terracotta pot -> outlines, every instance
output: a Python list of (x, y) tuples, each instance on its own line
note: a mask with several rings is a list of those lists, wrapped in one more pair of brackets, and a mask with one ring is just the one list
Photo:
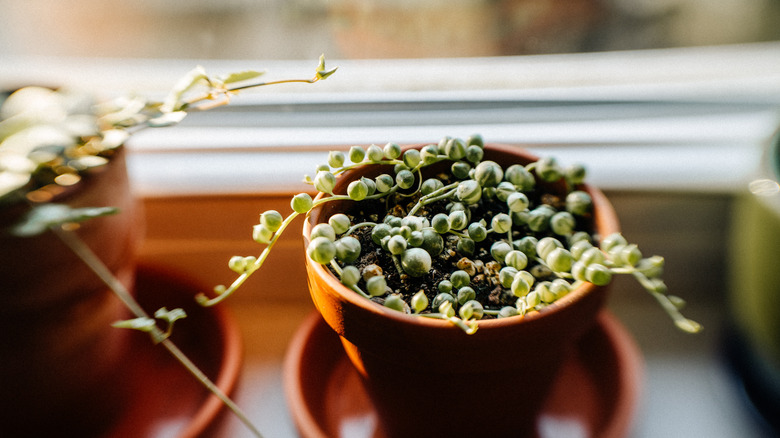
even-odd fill
[[(0, 297), (3, 303), (0, 309), (0, 385), (3, 389), (0, 398), (0, 423), (5, 431), (13, 430), (30, 431), (31, 424), (45, 417), (47, 422), (62, 422), (63, 430), (88, 432), (82, 428), (100, 427), (99, 422), (84, 421), (83, 412), (91, 409), (107, 418), (114, 403), (102, 397), (99, 388), (109, 382), (124, 341), (124, 331), (110, 328), (111, 323), (126, 316), (121, 304), (91, 270), (80, 260), (51, 231), (35, 237), (19, 238), (0, 232)], [(134, 255), (139, 229), (136, 223), (135, 204), (129, 188), (123, 147), (107, 164), (86, 175), (79, 183), (55, 197), (52, 201), (77, 207), (88, 206), (116, 206), (122, 210), (119, 214), (87, 221), (76, 231), (80, 237), (128, 288), (132, 290), (135, 266)], [(8, 223), (18, 216), (19, 210), (9, 209), (0, 210), (0, 223)]]
[[(227, 431), (232, 428), (233, 417), (228, 408), (196, 379), (163, 347), (152, 342), (146, 333), (127, 330), (128, 342), (120, 368), (121, 373), (112, 384), (102, 388), (103, 392), (123, 401), (121, 414), (99, 438), (137, 437), (142, 438), (174, 437), (179, 438), (209, 438), (230, 436)], [(197, 304), (192, 297), (206, 287), (183, 273), (156, 265), (146, 265), (143, 261), (136, 271), (135, 299), (150, 314), (161, 307), (182, 308), (188, 317), (176, 323), (171, 339), (227, 396), (235, 397), (242, 367), (243, 348), (240, 329), (229, 308), (224, 306), (204, 307)], [(44, 428), (40, 436), (56, 436), (56, 431)]]
[(601, 0), (551, 0), (539, 1), (517, 0), (451, 0), (418, 2), (406, 0), (335, 0), (328, 2), (329, 21), (333, 38), (342, 55), (348, 58), (382, 59), (387, 58), (486, 57), (490, 56), (572, 52), (589, 51), (594, 45), (593, 39), (603, 33), (607, 19), (618, 14)]
[[(307, 259), (308, 281), (313, 302), (327, 323), (339, 336), (347, 354), (360, 375), (388, 434), (399, 437), (426, 436), (522, 436), (534, 433), (536, 417), (555, 379), (565, 355), (584, 332), (592, 327), (605, 301), (607, 289), (589, 284), (583, 285), (544, 310), (520, 317), (480, 321), (477, 333), (469, 335), (445, 321), (409, 316), (373, 303), (345, 287), (322, 266)], [(594, 201), (595, 230), (602, 235), (618, 231), (618, 221), (612, 206), (599, 190), (586, 186)], [(514, 163), (526, 164), (536, 158), (516, 146), (487, 145), (484, 159), (496, 161), (505, 167)], [(303, 231), (306, 244), (312, 226), (349, 207), (345, 202), (329, 202), (311, 212)], [(335, 193), (343, 193), (348, 183), (359, 176), (377, 174), (377, 169), (365, 168), (345, 173), (336, 186)]]

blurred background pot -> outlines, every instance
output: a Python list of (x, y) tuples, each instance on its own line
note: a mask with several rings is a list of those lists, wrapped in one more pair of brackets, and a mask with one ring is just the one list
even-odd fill
[[(375, 304), (342, 285), (327, 269), (307, 258), (309, 289), (315, 306), (329, 326), (339, 335), (346, 354), (360, 375), (388, 436), (522, 436), (535, 434), (535, 421), (565, 356), (583, 334), (593, 326), (606, 301), (607, 289), (589, 284), (583, 285), (544, 310), (520, 317), (480, 321), (478, 332), (470, 336), (446, 321), (409, 316)], [(603, 236), (618, 230), (618, 223), (614, 210), (602, 193), (594, 188), (588, 187), (593, 198), (596, 229)], [(485, 160), (494, 160), (505, 167), (512, 163), (527, 163), (535, 159), (517, 147), (488, 145), (485, 150)], [(349, 208), (349, 203), (337, 201), (327, 203), (313, 210), (304, 226), (304, 241), (316, 223), (326, 222), (331, 215)], [(376, 167), (369, 167), (344, 173), (333, 192), (342, 193), (349, 182), (361, 176), (378, 174)]]
[[(0, 423), (10, 436), (28, 436), (36, 430), (36, 422), (44, 421), (56, 430), (68, 431), (78, 437), (96, 433), (116, 415), (119, 402), (105, 387), (113, 381), (118, 359), (126, 339), (125, 330), (113, 329), (110, 324), (127, 316), (123, 305), (91, 270), (51, 231), (32, 237), (14, 237), (4, 230), (0, 235), (0, 300), (0, 358)], [(128, 289), (132, 290), (135, 272), (135, 249), (140, 235), (126, 171), (124, 148), (118, 148), (106, 165), (92, 169), (76, 184), (56, 195), (51, 201), (78, 207), (112, 206), (120, 209), (120, 214), (87, 220), (75, 232)], [(28, 206), (18, 204), (0, 209), (0, 224), (14, 223)]]

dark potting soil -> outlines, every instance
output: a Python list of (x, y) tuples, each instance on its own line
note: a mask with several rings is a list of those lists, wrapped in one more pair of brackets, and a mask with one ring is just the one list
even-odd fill
[[(490, 248), (497, 240), (506, 239), (506, 234), (489, 233), (486, 239), (477, 243), (473, 255), (462, 254), (457, 250), (458, 237), (449, 233), (443, 235), (444, 249), (440, 254), (432, 257), (432, 268), (429, 273), (419, 277), (409, 276), (400, 270), (390, 253), (374, 243), (371, 238), (372, 227), (361, 227), (351, 234), (361, 242), (361, 255), (354, 264), (362, 273), (365, 266), (373, 264), (379, 266), (392, 293), (401, 295), (408, 306), (414, 294), (422, 290), (430, 302), (439, 294), (438, 285), (442, 280), (448, 280), (452, 272), (459, 269), (465, 270), (471, 277), (470, 287), (476, 292), (476, 298), (485, 309), (498, 310), (505, 306), (515, 306), (517, 299), (508, 288), (504, 288), (499, 281), (499, 272), (503, 265), (492, 258)], [(402, 219), (415, 204), (420, 195), (410, 196), (395, 194), (385, 199), (355, 203), (355, 208), (346, 212), (353, 224), (364, 222), (381, 223), (388, 213)], [(495, 214), (509, 212), (506, 203), (497, 199), (483, 196), (478, 204), (471, 206), (471, 222), (483, 217), (488, 224)], [(548, 204), (559, 210), (564, 210), (563, 199), (554, 195), (525, 192), (530, 201), (529, 210), (541, 204)], [(451, 201), (437, 201), (418, 210), (416, 215), (430, 219), (438, 213), (447, 213), (447, 204)], [(526, 226), (514, 225), (512, 239), (516, 240), (531, 234), (538, 239), (548, 236), (553, 236), (553, 232), (533, 232)], [(591, 229), (591, 218), (578, 217), (578, 229)], [(532, 271), (538, 262), (530, 259), (526, 270)], [(380, 304), (384, 302), (384, 297), (371, 298)], [(537, 281), (554, 280), (552, 276), (548, 278), (537, 278)], [(365, 285), (362, 279), (359, 285), (362, 289)], [(433, 311), (429, 307), (424, 313)], [(483, 318), (492, 318), (486, 314)]]

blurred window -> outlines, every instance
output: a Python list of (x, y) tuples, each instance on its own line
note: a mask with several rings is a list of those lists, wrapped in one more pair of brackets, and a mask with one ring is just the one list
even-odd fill
[(780, 2), (773, 0), (319, 0), (23, 0), (0, 0), (0, 54), (93, 57), (219, 59), (308, 59), (326, 52), (331, 59), (373, 58), (467, 57), (582, 52), (712, 45), (780, 40)]

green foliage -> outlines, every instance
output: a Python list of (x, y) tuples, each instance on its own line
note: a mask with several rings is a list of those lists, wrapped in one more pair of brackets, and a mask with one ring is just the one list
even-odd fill
[[(352, 146), (347, 152), (333, 151), (328, 154), (328, 165), (319, 167), (315, 179), (306, 179), (323, 196), (316, 201), (304, 193), (295, 196), (291, 203), (293, 212), (282, 221), (274, 214), (274, 224), (282, 222), (281, 229), (273, 234), (264, 255), (284, 227), (296, 216), (327, 202), (346, 200), (365, 202), (406, 198), (405, 206), (398, 211), (400, 204), (376, 221), (355, 223), (343, 212), (333, 215), (327, 223), (314, 226), (307, 252), (313, 261), (330, 267), (346, 286), (366, 297), (379, 297), (386, 307), (424, 317), (445, 319), (469, 333), (477, 331), (477, 321), (486, 317), (518, 317), (551, 305), (582, 283), (587, 282), (600, 286), (609, 284), (614, 275), (630, 274), (657, 299), (682, 330), (696, 332), (701, 327), (679, 314), (679, 298), (668, 295), (661, 278), (663, 259), (658, 256), (645, 258), (637, 246), (629, 243), (618, 233), (600, 238), (590, 228), (593, 201), (588, 193), (578, 188), (585, 176), (585, 168), (576, 165), (564, 168), (553, 158), (547, 156), (527, 165), (511, 164), (505, 169), (497, 163), (483, 160), (483, 141), (478, 135), (466, 140), (447, 137), (438, 143), (402, 152), (398, 145), (389, 142), (384, 148)], [(436, 285), (437, 295), (429, 296), (422, 292), (404, 294), (387, 287), (387, 273), (379, 272), (361, 276), (354, 264), (366, 252), (382, 251), (389, 255), (400, 278), (426, 276), (432, 271), (435, 262), (450, 241), (455, 243), (448, 251), (455, 251), (461, 259)], [(337, 180), (346, 169), (375, 164), (391, 165), (395, 174), (382, 174), (372, 180), (364, 178), (349, 182), (346, 194), (334, 193)], [(476, 288), (487, 277), (511, 303), (497, 305), (480, 300)], [(562, 181), (567, 190), (558, 203), (546, 202), (539, 188)], [(451, 163), (449, 175), (423, 176), (422, 169), (442, 161)], [(370, 227), (365, 241), (359, 240), (355, 232)], [(486, 250), (489, 257), (480, 259), (477, 252)], [(483, 208), (491, 212), (481, 218)]]
[(102, 207), (72, 208), (63, 204), (50, 203), (38, 205), (30, 209), (25, 215), (22, 220), (9, 229), (10, 234), (20, 237), (30, 237), (44, 233), (52, 227), (82, 222), (91, 219), (103, 216), (116, 214), (118, 209), (111, 207)]
[[(154, 319), (147, 316), (141, 316), (131, 319), (118, 321), (112, 324), (116, 328), (132, 329), (148, 333), (151, 335), (155, 343), (159, 343), (168, 338), (172, 334), (173, 328), (175, 322), (186, 317), (186, 312), (180, 308), (169, 310), (164, 307), (157, 310), (154, 315)], [(156, 319), (166, 323), (166, 330), (162, 330), (158, 329), (157, 323)]]
[(244, 71), (231, 73), (227, 75), (220, 76), (218, 77), (222, 83), (227, 84), (232, 84), (246, 81), (255, 79), (265, 74), (265, 71), (246, 70)]

